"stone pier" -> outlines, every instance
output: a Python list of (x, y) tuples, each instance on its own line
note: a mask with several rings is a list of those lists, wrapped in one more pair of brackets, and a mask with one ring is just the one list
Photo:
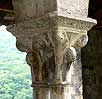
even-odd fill
[(96, 21), (92, 19), (87, 17), (88, 11), (88, 5), (89, 1), (87, 0), (12, 0), (13, 5), (15, 13), (15, 24), (13, 24), (7, 27), (7, 30), (11, 32), (16, 38), (16, 45), (19, 50), (27, 53), (26, 59), (27, 63), (31, 68), (32, 82), (33, 92), (34, 90), (33, 98), (36, 99), (83, 99), (83, 95), (82, 72), (80, 56), (80, 48), (84, 47), (87, 44), (88, 40), (87, 31), (91, 29), (96, 23)]

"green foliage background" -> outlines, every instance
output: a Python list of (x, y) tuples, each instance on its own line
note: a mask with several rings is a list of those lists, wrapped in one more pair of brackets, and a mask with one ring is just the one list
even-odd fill
[(3, 27), (3, 30), (0, 30), (0, 99), (32, 99), (32, 95), (31, 82), (30, 67), (26, 64), (25, 59), (25, 55), (27, 54), (23, 53), (22, 53), (16, 49), (15, 44), (16, 41), (14, 36), (13, 38), (12, 34), (11, 36)]

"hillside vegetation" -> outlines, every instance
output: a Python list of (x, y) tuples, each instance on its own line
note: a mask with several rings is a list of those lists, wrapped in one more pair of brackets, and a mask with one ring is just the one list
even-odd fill
[(15, 44), (16, 40), (14, 36), (13, 36), (5, 30), (5, 27), (1, 27), (0, 30), (0, 99), (32, 99), (32, 95), (31, 82), (30, 67), (26, 64), (25, 60), (25, 56), (26, 54), (21, 52), (16, 49)]

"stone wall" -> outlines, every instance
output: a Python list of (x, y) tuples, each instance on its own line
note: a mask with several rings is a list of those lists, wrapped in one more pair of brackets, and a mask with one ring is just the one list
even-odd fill
[(82, 57), (83, 73), (83, 82), (84, 86), (83, 84), (84, 88), (84, 99), (102, 99), (102, 29), (99, 30), (98, 28), (98, 30), (94, 29), (90, 30), (88, 34), (89, 36), (89, 41), (87, 45), (82, 49)]

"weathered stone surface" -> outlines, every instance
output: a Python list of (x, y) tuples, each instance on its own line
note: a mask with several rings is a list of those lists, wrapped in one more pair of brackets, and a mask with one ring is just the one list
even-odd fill
[(56, 0), (21, 0), (23, 1), (19, 0), (13, 0), (14, 9), (16, 13), (16, 21), (20, 21), (30, 18), (34, 17), (33, 18), (42, 16), (49, 12), (52, 12), (57, 10), (57, 4)]
[[(19, 39), (18, 43), (17, 44), (21, 42), (21, 43), (25, 42), (24, 43), (23, 49), (25, 45), (25, 50), (30, 49), (28, 50), (32, 50), (32, 45), (34, 37), (35, 36), (36, 38), (34, 39), (39, 39), (37, 38), (41, 35), (43, 36), (40, 38), (44, 39), (42, 38), (46, 39), (45, 36), (46, 35), (52, 39), (54, 39), (53, 41), (56, 43), (57, 42), (64, 43), (62, 44), (67, 43), (64, 45), (68, 47), (75, 46), (75, 48), (77, 43), (79, 44), (82, 43), (81, 41), (77, 41), (78, 39), (82, 40), (80, 38), (82, 37), (87, 39), (87, 32), (96, 22), (95, 20), (88, 18), (83, 19), (81, 20), (80, 18), (68, 17), (70, 16), (66, 17), (66, 16), (64, 17), (63, 15), (59, 15), (59, 16), (55, 14), (54, 16), (49, 16), (51, 15), (44, 17), (40, 18), (32, 19), (22, 22), (9, 26), (8, 27), (9, 31), (15, 36), (16, 36), (17, 40)], [(82, 41), (84, 42), (83, 46), (82, 45), (78, 45), (76, 46), (82, 47), (85, 45), (85, 41)], [(56, 37), (58, 39), (55, 39)], [(59, 38), (59, 42), (58, 40)], [(55, 46), (54, 44), (53, 46)], [(26, 39), (23, 39), (24, 38)], [(56, 40), (58, 41), (55, 41)]]
[(84, 16), (82, 17), (87, 17), (88, 13), (88, 8), (89, 0), (28, 0), (30, 1), (26, 0), (14, 0), (12, 1), (13, 3), (14, 9), (16, 13), (15, 12), (16, 16), (16, 21), (19, 21), (26, 20), (26, 19), (38, 17), (45, 16), (45, 14), (54, 12), (55, 13), (59, 14), (62, 13), (63, 15), (70, 16), (80, 17)]
[[(75, 48), (80, 48), (86, 45), (87, 41), (88, 41), (87, 36), (87, 31), (91, 28), (94, 23), (92, 23), (92, 19), (90, 22), (86, 20), (82, 20), (74, 19), (58, 16), (48, 17), (28, 20), (20, 23), (15, 24), (11, 26), (8, 26), (8, 30), (12, 32), (12, 34), (16, 36), (17, 40), (16, 44), (18, 49), (22, 51), (27, 52), (27, 56), (26, 59), (27, 63), (31, 66), (32, 80), (32, 87), (37, 88), (35, 91), (37, 99), (39, 97), (41, 98), (44, 93), (45, 95), (46, 96), (42, 98), (48, 99), (48, 96), (50, 97), (49, 99), (52, 97), (56, 99), (66, 99), (70, 97), (69, 99), (74, 99), (78, 98), (82, 99), (82, 82), (81, 67), (80, 62), (76, 61), (76, 56), (77, 56)], [(46, 86), (48, 91), (49, 89), (49, 93), (46, 92)], [(45, 88), (45, 94), (43, 91)], [(48, 95), (49, 94), (50, 92), (51, 96)], [(59, 91), (61, 88), (61, 92)]]
[[(87, 32), (92, 26), (96, 24), (96, 21), (90, 18), (87, 18), (88, 0), (82, 0), (84, 1), (78, 0), (29, 0), (29, 2), (26, 0), (17, 0), (13, 0), (13, 3), (16, 15), (16, 23), (13, 25), (7, 27), (8, 31), (10, 31), (17, 38), (17, 42), (16, 45), (18, 49), (22, 51), (27, 52), (26, 60), (30, 67), (31, 67), (32, 81), (32, 86), (34, 89), (34, 93), (35, 91), (34, 97), (37, 99), (81, 99), (83, 98), (82, 93), (82, 79), (81, 70), (82, 72), (81, 66), (80, 55), (80, 51), (78, 48), (84, 47), (88, 41)], [(22, 8), (23, 5), (23, 10)]]
[(58, 12), (60, 12), (58, 13), (63, 12), (63, 14), (66, 13), (68, 15), (81, 16), (87, 16), (88, 14), (88, 8), (89, 0), (57, 0), (58, 8)]

